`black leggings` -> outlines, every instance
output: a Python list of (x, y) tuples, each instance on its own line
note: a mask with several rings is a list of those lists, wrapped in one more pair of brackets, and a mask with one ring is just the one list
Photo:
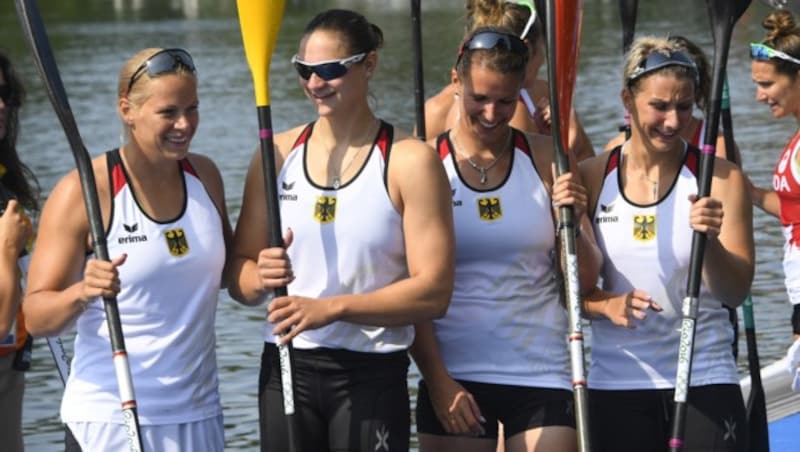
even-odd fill
[[(589, 390), (590, 425), (595, 452), (659, 452), (668, 450), (668, 442), (671, 435), (671, 423), (674, 404), (672, 389), (659, 390)], [(689, 391), (683, 450), (687, 452), (745, 452), (747, 445), (747, 424), (744, 404), (739, 386), (731, 384), (690, 387)]]
[[(294, 367), (295, 413), (299, 426), (300, 451), (316, 452), (395, 451), (409, 451), (410, 431), (410, 404), (407, 380), (409, 361), (406, 351), (383, 354), (327, 349), (301, 350), (294, 349)], [(264, 350), (259, 381), (260, 434), (262, 451), (281, 452), (289, 450), (287, 424), (284, 414), (278, 353), (275, 345), (267, 343)]]

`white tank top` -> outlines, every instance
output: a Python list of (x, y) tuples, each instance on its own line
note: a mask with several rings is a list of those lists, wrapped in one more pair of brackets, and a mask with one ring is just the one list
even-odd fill
[[(408, 277), (401, 216), (391, 201), (385, 183), (393, 136), (393, 127), (383, 121), (365, 163), (354, 178), (337, 189), (313, 184), (306, 171), (307, 142), (313, 130), (313, 122), (305, 128), (287, 157), (277, 179), (282, 228), (292, 228), (295, 239), (287, 251), (292, 262), (296, 278), (288, 287), (288, 293), (314, 299), (346, 294), (362, 294), (372, 292)], [(377, 353), (388, 353), (407, 349), (414, 337), (413, 326), (381, 327), (337, 321), (321, 328), (304, 331), (293, 340), (293, 346), (299, 349), (328, 348)], [(273, 324), (267, 323), (265, 331), (267, 342), (276, 342), (272, 334)]]
[[(592, 218), (598, 243), (604, 254), (604, 263), (601, 273), (604, 289), (618, 295), (636, 289), (647, 291), (657, 303), (664, 308), (663, 312), (648, 311), (646, 320), (636, 323), (636, 329), (615, 326), (606, 318), (592, 320), (591, 361), (588, 382), (590, 388), (614, 390), (674, 388), (681, 323), (681, 305), (685, 296), (693, 231), (689, 225), (690, 203), (687, 196), (697, 193), (697, 171), (699, 151), (689, 146), (685, 153), (684, 162), (669, 191), (661, 200), (649, 205), (639, 205), (628, 200), (622, 192), (620, 175), (621, 147), (616, 147), (609, 157), (601, 192)], [(700, 291), (691, 380), (691, 386), (738, 383), (731, 345), (733, 334), (727, 311), (719, 300), (715, 300), (703, 284)]]
[[(122, 288), (117, 298), (124, 338), (131, 369), (140, 423), (146, 425), (184, 423), (211, 418), (221, 414), (215, 348), (215, 316), (225, 254), (221, 217), (216, 206), (187, 160), (180, 161), (185, 187), (186, 200), (183, 210), (174, 220), (163, 222), (154, 221), (140, 209), (117, 150), (107, 153), (110, 180), (113, 191), (111, 219), (107, 234), (109, 256), (116, 257), (127, 252), (127, 261), (118, 268)], [(102, 300), (98, 298), (78, 317), (74, 357), (61, 408), (63, 422), (103, 422), (122, 423), (120, 402)]]
[(455, 286), (451, 303), (445, 317), (435, 321), (435, 331), (442, 356), (449, 372), (454, 378), (486, 383), (570, 389), (567, 343), (567, 315), (559, 301), (555, 262), (555, 236), (550, 197), (535, 167), (527, 141), (521, 132), (514, 130), (514, 149), (508, 176), (497, 188), (485, 190), (467, 185), (459, 173), (452, 144), (447, 133), (439, 137), (437, 147), (450, 181), (455, 226), (456, 246)]

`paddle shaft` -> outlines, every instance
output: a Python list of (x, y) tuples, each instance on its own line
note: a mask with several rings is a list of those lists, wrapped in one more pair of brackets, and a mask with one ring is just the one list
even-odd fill
[[(637, 18), (638, 4), (638, 0), (619, 0), (619, 8), (622, 27), (622, 51), (625, 55), (632, 44), (635, 33), (635, 26)], [(623, 123), (619, 128), (619, 132), (624, 132), (626, 141), (631, 136), (630, 113), (625, 109)]]
[(415, 102), (416, 134), (421, 141), (426, 141), (425, 113), (424, 108), (424, 85), (422, 47), (421, 22), (421, 11), (420, 0), (411, 0), (412, 48), (413, 46), (414, 68), (414, 96)]
[[(591, 451), (589, 425), (588, 398), (585, 374), (585, 365), (580, 300), (580, 286), (578, 280), (578, 269), (575, 216), (573, 206), (560, 206), (559, 211), (559, 223), (558, 228), (568, 313), (569, 329), (568, 335), (578, 443), (580, 452)], [(568, 130), (569, 119), (562, 121), (562, 113), (570, 110), (571, 104), (560, 105), (559, 94), (567, 90), (574, 91), (574, 78), (569, 79), (577, 64), (577, 50), (578, 42), (571, 42), (576, 48), (572, 50), (575, 56), (572, 61), (560, 60), (559, 45), (563, 37), (571, 38), (578, 34), (576, 28), (580, 27), (580, 19), (570, 21), (569, 13), (575, 13), (579, 16), (581, 7), (569, 3), (582, 3), (566, 0), (548, 0), (547, 5), (547, 20), (548, 78), (552, 124), (552, 134), (554, 142), (554, 158), (557, 176), (570, 171), (565, 150), (565, 135)], [(559, 73), (559, 68), (563, 68), (565, 63), (574, 65), (567, 74)], [(561, 29), (566, 26), (572, 25), (572, 29)], [(571, 12), (569, 6), (574, 8)], [(571, 100), (571, 95), (566, 97)]]
[[(17, 11), (27, 39), (33, 52), (37, 68), (44, 82), (49, 98), (66, 134), (78, 171), (95, 254), (98, 259), (109, 261), (109, 257), (91, 160), (83, 144), (63, 86), (42, 20), (34, 0), (16, 0)], [(103, 297), (113, 356), (114, 366), (120, 394), (123, 418), (126, 425), (130, 451), (141, 451), (142, 447), (136, 402), (130, 368), (125, 347), (116, 297)]]
[[(733, 24), (745, 10), (751, 0), (707, 0), (709, 15), (711, 19), (715, 46), (710, 102), (706, 114), (706, 127), (699, 168), (698, 198), (709, 196), (712, 182), (716, 138), (718, 134), (719, 116), (725, 69)], [(687, 281), (687, 294), (682, 303), (682, 317), (674, 398), (674, 406), (669, 447), (672, 452), (683, 450), (687, 407), (687, 403), (694, 349), (694, 345), (704, 253), (707, 238), (706, 234), (694, 231), (692, 241), (689, 270)]]

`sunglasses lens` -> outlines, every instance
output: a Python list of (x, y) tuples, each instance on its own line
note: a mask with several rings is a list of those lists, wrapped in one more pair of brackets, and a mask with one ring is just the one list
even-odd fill
[(769, 49), (762, 45), (751, 45), (751, 57), (757, 60), (765, 61), (770, 59), (770, 54)]
[(334, 80), (343, 76), (347, 73), (348, 67), (338, 62), (326, 63), (315, 65), (308, 65), (295, 61), (294, 64), (296, 70), (299, 76), (304, 80), (309, 80), (312, 74), (315, 74), (323, 80), (328, 81)]
[(153, 55), (141, 65), (133, 74), (128, 85), (128, 93), (138, 78), (146, 71), (151, 78), (165, 73), (174, 71), (180, 67), (187, 69), (194, 74), (196, 71), (192, 58), (189, 53), (181, 49), (165, 49)]

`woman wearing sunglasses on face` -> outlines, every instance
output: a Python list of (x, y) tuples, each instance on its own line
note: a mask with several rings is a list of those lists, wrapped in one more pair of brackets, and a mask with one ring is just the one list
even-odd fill
[(117, 106), (126, 137), (124, 145), (92, 160), (103, 223), (111, 262), (95, 259), (78, 174), (73, 170), (56, 185), (43, 209), (37, 246), (32, 259), (24, 307), (27, 326), (34, 335), (55, 335), (74, 324), (77, 330), (72, 364), (61, 407), (61, 416), (84, 451), (127, 450), (127, 433), (122, 417), (102, 297), (116, 297), (135, 390), (144, 449), (149, 451), (224, 450), (224, 437), (215, 352), (214, 316), (226, 258), (226, 243), (231, 235), (220, 173), (209, 158), (188, 152), (199, 121), (195, 67), (189, 54), (180, 49), (143, 49), (126, 62), (119, 73)]
[(421, 451), (494, 451), (498, 440), (498, 421), (503, 423), (506, 451), (577, 451), (566, 338), (567, 314), (560, 302), (556, 237), (556, 206), (573, 205), (584, 232), (578, 239), (581, 285), (586, 290), (593, 288), (599, 268), (599, 254), (585, 212), (586, 192), (571, 173), (560, 176), (554, 189), (552, 171), (553, 153), (551, 137), (527, 134), (510, 126), (527, 67), (528, 50), (524, 42), (508, 29), (489, 27), (475, 29), (462, 45), (456, 66), (459, 120), (434, 142), (449, 177), (456, 234), (456, 277), (452, 301), (445, 318), (418, 324), (412, 354), (425, 380), (420, 382), (416, 419)]
[(699, 151), (684, 140), (681, 132), (692, 124), (692, 112), (698, 86), (698, 71), (692, 59), (674, 41), (644, 36), (634, 42), (624, 62), (622, 100), (631, 117), (631, 137), (616, 149), (581, 163), (581, 173), (589, 194), (589, 210), (604, 260), (601, 276), (604, 285), (584, 300), (584, 311), (591, 320), (592, 349), (588, 383), (591, 426), (595, 449), (599, 451), (667, 451), (680, 339), (681, 304), (686, 292), (693, 231), (707, 234), (689, 394), (684, 451), (742, 451), (746, 447), (745, 412), (731, 345), (733, 334), (725, 306), (735, 308), (743, 302), (752, 281), (754, 262), (751, 203), (744, 176), (735, 164), (718, 158), (715, 164), (710, 196), (697, 200)]
[(235, 267), (230, 288), (231, 296), (247, 305), (266, 301), (276, 286), (287, 285), (289, 296), (270, 301), (260, 382), (260, 416), (262, 451), (288, 451), (275, 335), (289, 333), (281, 340), (294, 342), (295, 402), (304, 451), (344, 450), (408, 450), (410, 434), (407, 349), (414, 338), (413, 322), (444, 315), (452, 289), (453, 239), (450, 194), (443, 169), (431, 148), (376, 117), (368, 105), (368, 84), (377, 67), (383, 32), (360, 14), (346, 10), (329, 10), (316, 15), (305, 28), (294, 63), (302, 88), (319, 115), (315, 121), (276, 135), (277, 182), (286, 248), (268, 248), (268, 226), (260, 152), (255, 153), (245, 184), (242, 208), (235, 235)]
[[(762, 43), (751, 43), (751, 66), (752, 78), (756, 86), (756, 99), (769, 107), (774, 119), (792, 116), (800, 124), (800, 32), (791, 12), (779, 9), (766, 17), (761, 25), (768, 31)], [(800, 190), (800, 151), (800, 131), (789, 140), (784, 148), (775, 169), (772, 190), (752, 186), (753, 204), (768, 213), (781, 219), (785, 239), (783, 265), (788, 296), (793, 307), (792, 322), (794, 344), (789, 351), (789, 359), (795, 363), (792, 372), (795, 376), (794, 389), (800, 391), (800, 370), (796, 364), (800, 357), (800, 198), (797, 194)]]
[[(525, 80), (520, 90), (514, 115), (510, 124), (519, 130), (550, 135), (549, 94), (547, 81), (536, 78), (546, 59), (544, 35), (539, 15), (536, 11), (532, 0), (468, 0), (466, 5), (467, 13), (467, 34), (480, 27), (493, 26), (510, 29), (524, 40), (530, 50), (528, 65), (525, 72)], [(455, 68), (451, 73), (451, 83), (425, 102), (425, 120), (427, 139), (432, 139), (454, 126), (462, 113), (458, 106)], [(573, 110), (571, 114), (569, 136), (569, 147), (574, 150), (579, 160), (595, 155), (590, 141)]]
[(21, 304), (22, 294), (19, 259), (32, 235), (32, 228), (24, 210), (34, 211), (38, 210), (37, 185), (35, 177), (25, 165), (20, 162), (16, 147), (16, 141), (19, 129), (19, 112), (24, 96), (23, 86), (7, 56), (0, 52), (0, 241), (4, 243), (0, 266), (0, 437), (3, 443), (3, 450), (10, 452), (19, 452), (23, 451), (22, 418), (22, 406), (25, 378), (26, 362), (22, 358), (31, 339), (24, 327)]

